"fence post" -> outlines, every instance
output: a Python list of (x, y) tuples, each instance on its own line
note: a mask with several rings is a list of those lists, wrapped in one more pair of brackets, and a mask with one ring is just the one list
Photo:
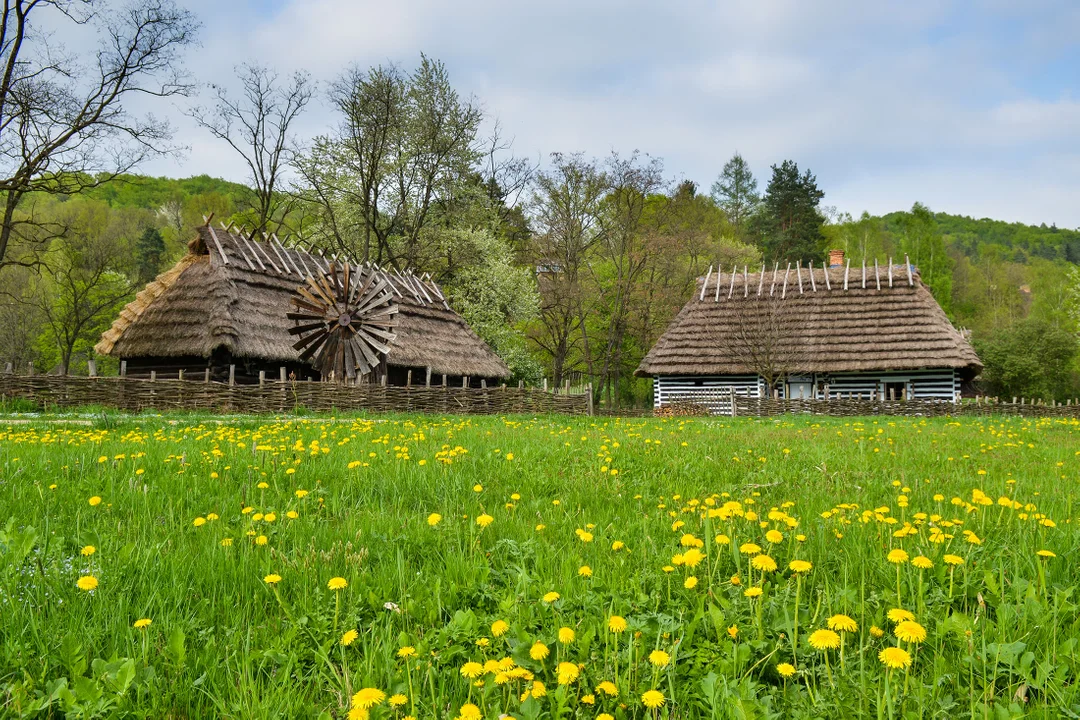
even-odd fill
[(447, 387), (447, 376), (444, 372), (444, 374), (442, 374), (442, 387), (445, 388)]
[(587, 393), (587, 413), (590, 417), (594, 415), (594, 407), (593, 386), (591, 381), (586, 385)]
[(523, 380), (519, 380), (518, 387), (518, 391), (523, 390), (524, 386), (524, 382)]
[(467, 388), (469, 384), (469, 377), (467, 376), (463, 376), (462, 381), (462, 388)]
[(384, 373), (380, 376), (380, 386), (385, 387), (387, 383), (387, 375), (388, 374)]
[(34, 363), (35, 362), (31, 361), (28, 364), (28, 375), (33, 376), (34, 374)]
[(153, 370), (150, 373), (150, 378), (151, 382), (157, 381), (156, 380), (157, 372)]
[(11, 362), (7, 362), (5, 366), (5, 374), (13, 374), (13, 365)]
[(235, 386), (235, 365), (230, 363), (229, 370), (229, 386)]
[(178, 372), (178, 380), (183, 381), (184, 379), (185, 370), (181, 368)]
[(91, 357), (88, 361), (88, 377), (97, 377), (96, 365), (96, 361)]
[(127, 369), (127, 360), (122, 360), (120, 364), (120, 377), (125, 377)]
[(259, 370), (259, 384), (260, 388), (264, 387), (266, 374), (265, 370)]
[(564, 394), (569, 395), (570, 391), (570, 380), (566, 379), (564, 383)]
[(210, 368), (209, 367), (204, 370), (204, 383), (208, 383), (210, 382), (211, 372)]
[(736, 397), (735, 395), (734, 388), (730, 388), (731, 415), (733, 418), (736, 417), (737, 413)]
[(279, 368), (279, 380), (281, 383), (285, 383), (287, 379), (286, 368), (283, 366)]
[(487, 389), (486, 380), (487, 379), (482, 378), (481, 381), (481, 388), (485, 390)]
[(425, 388), (431, 388), (431, 380), (432, 370), (430, 366), (426, 366), (425, 373), (426, 373), (425, 382)]
[(546, 376), (543, 380), (543, 391), (547, 393), (548, 387), (548, 382)]
[(407, 378), (406, 387), (411, 387), (412, 375), (412, 371), (410, 368), (407, 372)]

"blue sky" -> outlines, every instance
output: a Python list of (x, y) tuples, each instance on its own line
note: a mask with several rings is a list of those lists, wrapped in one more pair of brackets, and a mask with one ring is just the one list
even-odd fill
[[(771, 164), (790, 158), (814, 172), (826, 194), (824, 204), (854, 214), (905, 209), (918, 200), (939, 211), (1080, 228), (1080, 3), (1075, 0), (869, 2), (854, 0), (750, 0), (734, 2), (607, 0), (556, 0), (522, 3), (488, 0), (369, 2), (365, 0), (192, 0), (187, 3), (204, 21), (203, 47), (192, 54), (188, 66), (198, 80), (228, 84), (235, 64), (253, 60), (287, 70), (304, 67), (325, 85), (348, 66), (394, 62), (410, 68), (424, 52), (445, 62), (458, 89), (477, 97), (514, 140), (514, 152), (542, 160), (552, 151), (604, 154), (637, 150), (661, 157), (672, 180), (691, 179), (706, 191), (726, 160), (738, 149), (765, 185)], [(156, 161), (144, 169), (155, 174), (182, 176), (205, 173), (243, 180), (243, 168), (227, 147), (195, 128), (174, 108), (179, 140), (192, 148), (183, 161)], [(306, 116), (298, 130), (306, 138), (327, 130), (336, 120), (322, 102)]]

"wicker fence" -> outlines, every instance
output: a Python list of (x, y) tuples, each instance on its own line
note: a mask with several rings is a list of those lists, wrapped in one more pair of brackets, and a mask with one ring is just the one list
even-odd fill
[(103, 406), (134, 412), (149, 410), (165, 411), (172, 410), (249, 414), (274, 414), (291, 413), (300, 409), (313, 412), (350, 411), (390, 412), (423, 412), (441, 414), (491, 414), (532, 413), (588, 414), (591, 409), (590, 396), (580, 394), (557, 394), (536, 388), (492, 387), (488, 388), (358, 385), (344, 387), (327, 383), (303, 381), (268, 382), (263, 385), (238, 386), (212, 382), (108, 377), (76, 377), (0, 375), (0, 397), (26, 399), (46, 409)]
[(968, 416), (1013, 415), (1032, 417), (1080, 418), (1080, 404), (1021, 400), (1010, 402), (1002, 402), (994, 398), (981, 397), (957, 403), (939, 400), (921, 400), (854, 398), (806, 399), (755, 398), (718, 388), (706, 403), (698, 396), (675, 399), (668, 413), (674, 415), (773, 416), (789, 414), (805, 414), (847, 417), (852, 416)]

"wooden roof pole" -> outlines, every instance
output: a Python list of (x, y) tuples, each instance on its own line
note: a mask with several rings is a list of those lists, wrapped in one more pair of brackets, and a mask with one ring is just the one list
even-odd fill
[(787, 267), (785, 273), (782, 291), (781, 299), (786, 299), (786, 289), (791, 266), (791, 262), (788, 262)]
[(846, 262), (844, 275), (844, 279), (843, 290), (846, 291), (848, 290), (848, 282), (850, 266), (850, 258), (848, 258)]
[(875, 256), (874, 265), (876, 285), (877, 290), (880, 290), (881, 288), (880, 276), (878, 262)]
[(803, 294), (803, 284), (801, 274), (801, 259), (797, 261), (796, 266), (799, 291), (800, 294)]
[(891, 255), (888, 260), (888, 279), (889, 287), (892, 288), (893, 286), (893, 267)]
[(713, 267), (714, 266), (710, 265), (702, 286), (699, 297), (699, 302), (703, 301), (704, 295), (706, 291), (708, 282), (712, 272)]
[(762, 293), (765, 268), (766, 267), (763, 261), (763, 263), (761, 271), (759, 278), (759, 285), (758, 289), (757, 294), (760, 297)]
[(827, 291), (831, 291), (831, 285), (829, 276), (829, 272), (830, 268), (827, 264), (823, 264), (823, 273), (825, 281)]
[(208, 222), (207, 227), (222, 259), (225, 265), (229, 264), (228, 258), (221, 243), (216, 234), (212, 226)]
[(748, 297), (748, 268), (744, 263), (744, 297)]
[(778, 270), (779, 263), (776, 262), (773, 273), (772, 278), (770, 290), (770, 297), (774, 295), (774, 291), (776, 282), (776, 278)]
[(816, 293), (816, 284), (813, 271), (812, 260), (808, 261), (808, 267), (811, 285), (812, 287), (812, 291)]
[(728, 299), (732, 298), (735, 281), (736, 276), (737, 272), (737, 264), (733, 266), (731, 274), (731, 280), (729, 292)]
[(862, 266), (862, 289), (866, 289), (866, 267), (865, 258), (864, 256)]
[(905, 263), (909, 285), (909, 286), (913, 286), (913, 279), (910, 262), (908, 256), (909, 255), (905, 255)]

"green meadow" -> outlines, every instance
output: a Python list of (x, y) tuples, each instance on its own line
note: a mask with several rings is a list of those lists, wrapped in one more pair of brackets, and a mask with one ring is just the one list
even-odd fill
[(287, 419), (146, 416), (88, 425), (0, 422), (0, 684), (4, 717), (57, 718), (673, 718), (944, 718), (1075, 717), (1080, 714), (1075, 513), (1073, 500), (1080, 477), (1080, 423), (1067, 420), (1007, 418), (917, 418), (651, 419), (396, 416)]

